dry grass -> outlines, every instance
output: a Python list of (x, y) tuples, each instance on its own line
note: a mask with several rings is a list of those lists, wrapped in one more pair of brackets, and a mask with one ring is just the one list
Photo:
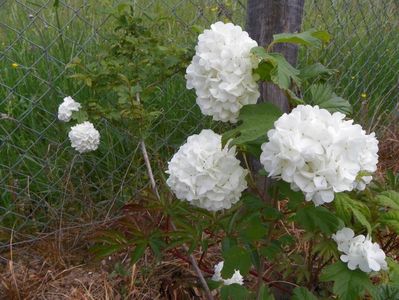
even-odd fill
[[(157, 299), (202, 299), (200, 289), (195, 276), (190, 267), (185, 261), (169, 253), (159, 263), (150, 253), (146, 253), (139, 263), (131, 266), (127, 253), (120, 253), (99, 261), (91, 256), (88, 250), (88, 237), (91, 233), (83, 234), (75, 232), (64, 234), (61, 248), (59, 239), (55, 237), (40, 241), (14, 251), (12, 248), (0, 256), (0, 299), (47, 299), (56, 300), (75, 299), (79, 300), (124, 299), (152, 300)], [(76, 236), (80, 237), (77, 242)]]
[(380, 171), (392, 170), (395, 173), (399, 172), (399, 126), (397, 122), (392, 122), (391, 126), (387, 127), (383, 130), (383, 134), (381, 140), (380, 138), (379, 151), (380, 161), (379, 165)]

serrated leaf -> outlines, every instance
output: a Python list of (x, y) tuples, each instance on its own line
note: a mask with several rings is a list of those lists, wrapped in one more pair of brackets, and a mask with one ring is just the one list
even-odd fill
[(334, 202), (333, 203), (335, 207), (338, 216), (348, 225), (351, 221), (353, 213), (353, 210), (357, 210), (359, 212), (367, 219), (371, 218), (371, 214), (369, 209), (367, 205), (366, 205), (360, 201), (355, 199), (352, 199), (348, 194), (344, 193), (337, 193), (335, 196)]
[(313, 105), (317, 105), (321, 108), (323, 108), (331, 112), (340, 112), (346, 114), (352, 114), (352, 107), (350, 103), (346, 100), (336, 95), (333, 91), (331, 86), (327, 84), (315, 84), (310, 86), (309, 90), (310, 94), (305, 95), (305, 101), (309, 104)]
[(302, 81), (304, 81), (315, 78), (321, 76), (330, 76), (337, 72), (336, 70), (330, 69), (326, 67), (320, 63), (317, 63), (303, 67), (300, 71), (299, 77), (300, 77)]
[(329, 33), (321, 31), (317, 31), (314, 29), (310, 29), (310, 30), (298, 33), (282, 33), (273, 35), (273, 44), (280, 43), (290, 43), (298, 45), (310, 46), (313, 47), (320, 48), (323, 42), (329, 41)]
[(267, 259), (271, 261), (274, 260), (277, 255), (277, 254), (281, 253), (282, 250), (279, 242), (277, 241), (271, 241), (269, 245), (260, 248), (260, 254)]
[(313, 232), (320, 231), (327, 235), (330, 235), (334, 233), (340, 228), (342, 227), (343, 223), (338, 217), (327, 209), (323, 207), (306, 206), (298, 210), (294, 218), (297, 223), (302, 227), (307, 230)]
[(317, 299), (309, 290), (304, 287), (296, 287), (293, 292), (292, 300), (317, 300)]
[(132, 251), (131, 256), (131, 264), (135, 264), (143, 255), (144, 254), (147, 247), (147, 244), (145, 243), (141, 243), (143, 244), (137, 244), (134, 250)]
[(251, 265), (251, 259), (249, 251), (239, 246), (234, 246), (222, 252), (222, 254), (224, 261), (224, 265), (221, 273), (223, 278), (230, 278), (233, 274), (235, 270), (239, 270), (244, 277), (249, 272)]
[(378, 201), (378, 204), (382, 206), (392, 208), (398, 210), (399, 210), (399, 193), (395, 191), (391, 190), (389, 191), (385, 191), (376, 196), (376, 201)]
[(340, 300), (352, 300), (360, 298), (364, 295), (367, 290), (372, 290), (373, 286), (367, 274), (359, 270), (349, 270), (345, 264), (341, 262), (337, 262), (337, 263), (330, 265), (323, 269), (320, 280), (325, 282), (330, 281), (334, 281), (333, 290), (334, 294), (338, 295)]
[(257, 69), (254, 70), (254, 74), (255, 74), (261, 79), (265, 81), (270, 81), (272, 82), (284, 90), (289, 90), (293, 82), (298, 86), (302, 85), (301, 84), (301, 80), (299, 77), (300, 71), (291, 65), (281, 53), (268, 53), (264, 48), (260, 47), (256, 47), (251, 49), (251, 53), (257, 57), (260, 61)]
[(273, 70), (271, 70), (270, 75), (272, 82), (284, 90), (289, 90), (293, 81), (297, 86), (301, 86), (301, 80), (299, 77), (300, 72), (289, 63), (282, 54), (278, 53), (269, 53), (267, 58), (266, 58), (269, 62), (273, 64), (274, 66)]
[(378, 286), (374, 289), (372, 293), (373, 297), (373, 300), (384, 300), (399, 299), (399, 283), (395, 284), (382, 284)]
[(244, 300), (248, 299), (249, 295), (248, 291), (245, 287), (238, 284), (232, 284), (230, 285), (226, 285), (221, 288), (221, 299), (224, 300)]
[(353, 214), (360, 224), (367, 228), (369, 234), (370, 233), (372, 232), (371, 225), (366, 218), (360, 211), (355, 208), (352, 208), (352, 212)]
[(259, 240), (265, 237), (267, 230), (265, 226), (264, 226), (260, 217), (260, 213), (258, 212), (255, 214), (248, 217), (250, 218), (245, 219), (243, 223), (241, 224), (239, 233), (242, 238), (247, 241), (251, 242)]
[(262, 104), (247, 105), (242, 108), (240, 112), (239, 119), (242, 123), (232, 130), (228, 131), (223, 135), (223, 139), (224, 143), (225, 143), (232, 138), (231, 145), (238, 145), (253, 141), (261, 137), (264, 137), (264, 141), (266, 141), (266, 135), (267, 131), (273, 128), (275, 122), (282, 114), (279, 108), (274, 105), (270, 103), (260, 103)]
[(241, 198), (241, 200), (246, 208), (250, 211), (257, 211), (265, 207), (265, 202), (261, 199), (260, 198), (248, 193), (245, 193)]
[(398, 234), (399, 234), (399, 211), (390, 211), (385, 213), (380, 216), (379, 221), (383, 224), (387, 226), (393, 230)]

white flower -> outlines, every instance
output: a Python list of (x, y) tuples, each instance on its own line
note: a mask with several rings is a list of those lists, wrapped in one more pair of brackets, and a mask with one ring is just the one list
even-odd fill
[(363, 235), (359, 235), (354, 237), (350, 243), (349, 247), (340, 258), (343, 262), (347, 263), (349, 269), (354, 270), (357, 268), (364, 272), (378, 271), (387, 269), (386, 256), (384, 252), (377, 243), (372, 243), (370, 237), (366, 237)]
[(212, 276), (212, 280), (217, 281), (223, 281), (224, 285), (228, 285), (235, 284), (243, 285), (243, 277), (240, 273), (239, 270), (235, 270), (235, 271), (231, 278), (227, 279), (223, 279), (221, 275), (221, 272), (223, 268), (224, 264), (224, 262), (222, 261), (220, 262), (214, 266), (214, 275)]
[(337, 233), (332, 235), (332, 239), (336, 242), (338, 246), (338, 250), (345, 253), (349, 250), (351, 241), (354, 237), (354, 232), (352, 229), (345, 227), (344, 228), (336, 232)]
[(370, 174), (375, 171), (378, 160), (378, 143), (374, 133), (367, 135), (360, 125), (353, 124), (353, 120), (345, 120), (345, 115), (338, 112), (332, 114), (318, 106), (300, 105), (289, 114), (282, 115), (275, 123), (275, 128), (268, 132), (268, 142), (262, 145), (262, 153), (260, 159), (265, 169), (271, 177), (280, 178), (291, 184), (291, 189), (300, 190), (305, 194), (306, 201), (312, 200), (316, 206), (333, 201), (335, 192), (350, 191), (354, 189), (363, 189), (371, 180)]
[(236, 123), (240, 110), (244, 105), (251, 104), (255, 104), (259, 96), (259, 92), (258, 85), (253, 77), (252, 70), (257, 67), (255, 62), (251, 58), (250, 50), (257, 46), (257, 42), (251, 39), (247, 32), (243, 31), (240, 26), (236, 26), (230, 23), (225, 24), (220, 21), (212, 25), (210, 30), (205, 30), (198, 38), (198, 43), (196, 47), (196, 53), (186, 71), (187, 89), (195, 89), (197, 97), (196, 101), (204, 115), (208, 115), (213, 116), (213, 120)]
[(63, 103), (61, 103), (58, 109), (58, 119), (61, 121), (65, 122), (69, 122), (72, 116), (72, 112), (75, 111), (79, 111), (80, 107), (81, 109), (81, 104), (75, 101), (72, 97), (68, 96), (63, 99)]
[(167, 180), (167, 184), (175, 194), (178, 199), (188, 201), (193, 205), (212, 211), (224, 209), (229, 209), (235, 203), (239, 201), (242, 191), (247, 188), (247, 184), (245, 180), (248, 171), (240, 166), (240, 162), (235, 156), (236, 151), (235, 147), (228, 148), (228, 145), (222, 148), (221, 136), (215, 133), (211, 130), (202, 130), (200, 134), (188, 137), (187, 142), (181, 147), (168, 164), (168, 169), (166, 173), (170, 175)]
[(96, 150), (98, 147), (100, 140), (100, 135), (98, 131), (94, 127), (92, 123), (87, 121), (80, 124), (73, 126), (70, 131), (68, 135), (71, 142), (71, 146), (80, 153), (83, 153)]

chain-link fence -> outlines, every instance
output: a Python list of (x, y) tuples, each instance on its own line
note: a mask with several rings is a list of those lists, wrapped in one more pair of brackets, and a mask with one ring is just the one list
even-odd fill
[[(90, 226), (109, 220), (118, 215), (124, 203), (138, 201), (149, 185), (137, 136), (124, 128), (100, 119), (95, 123), (101, 134), (101, 146), (96, 152), (78, 156), (70, 147), (65, 126), (57, 121), (57, 108), (63, 97), (70, 95), (83, 104), (89, 95), (86, 87), (70, 80), (66, 72), (66, 65), (75, 57), (93, 57), (101, 44), (105, 44), (112, 22), (106, 9), (116, 4), (114, 0), (95, 1), (91, 0), (58, 1), (42, 0), (29, 1), (15, 0), (0, 0), (0, 181), (0, 248), (8, 247), (9, 243), (26, 243), (70, 228)], [(317, 59), (339, 71), (332, 81), (339, 94), (349, 99), (355, 105), (355, 117), (372, 130), (388, 119), (387, 115), (397, 109), (399, 56), (397, 45), (399, 41), (398, 29), (399, 1), (365, 0), (305, 0), (304, 29), (312, 27), (328, 30), (335, 38), (326, 49), (315, 51), (301, 51), (299, 64)], [(165, 168), (165, 162), (186, 137), (202, 128), (216, 126), (208, 118), (204, 118), (195, 104), (195, 94), (186, 90), (184, 79), (179, 73), (159, 84), (157, 95), (150, 103), (151, 108), (158, 109), (161, 113), (152, 126), (149, 154), (160, 179)], [(246, 12), (245, 1), (227, 0), (144, 0), (132, 2), (136, 13), (151, 21), (152, 17), (162, 15), (170, 20), (168, 31), (178, 36), (184, 36), (189, 44), (197, 39), (191, 25), (208, 26), (216, 20), (229, 20), (244, 26)]]

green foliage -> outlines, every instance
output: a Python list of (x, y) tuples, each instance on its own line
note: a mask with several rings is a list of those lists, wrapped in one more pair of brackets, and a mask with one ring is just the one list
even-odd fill
[(381, 193), (376, 196), (376, 201), (377, 201), (379, 205), (389, 208), (397, 210), (399, 210), (399, 192), (393, 191), (394, 190), (389, 190)]
[(258, 299), (259, 300), (273, 300), (275, 299), (269, 288), (266, 285), (262, 284), (259, 290)]
[(284, 90), (289, 90), (293, 82), (300, 87), (301, 81), (299, 77), (300, 71), (293, 67), (285, 58), (282, 54), (278, 53), (269, 53), (262, 47), (256, 47), (251, 50), (252, 54), (256, 56), (260, 61), (258, 68), (253, 72), (258, 75), (261, 80), (268, 81), (272, 82)]
[(321, 281), (334, 281), (333, 290), (334, 294), (338, 295), (340, 300), (349, 300), (362, 299), (361, 297), (368, 291), (370, 292), (373, 288), (371, 282), (366, 273), (359, 270), (349, 270), (345, 264), (341, 262), (336, 263), (328, 266), (323, 270), (321, 277), (320, 276)]
[(249, 294), (248, 290), (244, 287), (240, 285), (236, 284), (232, 284), (230, 285), (226, 285), (221, 288), (221, 299), (224, 300), (242, 300), (249, 299)]
[[(109, 39), (108, 47), (99, 52), (94, 61), (86, 62), (76, 56), (66, 67), (76, 71), (70, 77), (83, 82), (94, 92), (89, 104), (91, 116), (104, 117), (110, 120), (120, 121), (124, 119), (129, 119), (131, 125), (139, 135), (161, 112), (147, 110), (146, 103), (156, 95), (157, 87), (162, 81), (184, 69), (189, 58), (187, 49), (169, 40), (167, 36), (160, 34), (155, 31), (140, 18), (135, 16), (132, 5), (124, 3), (117, 6), (112, 13), (116, 23), (113, 34)], [(153, 26), (161, 26), (163, 19), (155, 21)], [(140, 93), (141, 100), (137, 95)]]
[(347, 225), (351, 223), (354, 217), (358, 223), (367, 228), (369, 233), (371, 233), (371, 225), (368, 220), (371, 218), (371, 214), (369, 208), (362, 202), (358, 200), (352, 198), (347, 194), (343, 193), (339, 193), (335, 195), (335, 199), (333, 203), (335, 207), (337, 214)]
[(304, 99), (306, 103), (313, 105), (317, 105), (321, 108), (327, 109), (328, 111), (333, 112), (338, 111), (348, 115), (352, 114), (352, 107), (350, 103), (346, 100), (341, 97), (337, 96), (333, 91), (330, 85), (326, 84), (315, 84), (310, 86), (309, 93), (305, 94)]
[(223, 251), (222, 255), (224, 260), (224, 265), (222, 271), (222, 278), (230, 278), (233, 274), (235, 270), (240, 270), (241, 275), (245, 275), (249, 272), (251, 265), (251, 258), (250, 254), (247, 249), (239, 246), (234, 246)]
[(231, 145), (242, 145), (245, 152), (245, 143), (256, 141), (259, 143), (258, 146), (266, 140), (266, 132), (274, 126), (274, 122), (280, 117), (282, 113), (277, 107), (270, 103), (261, 103), (263, 104), (247, 105), (241, 109), (239, 117), (240, 125), (233, 129), (224, 133), (223, 138), (224, 143), (231, 139), (232, 139)]
[(317, 300), (317, 299), (310, 291), (303, 287), (298, 287), (294, 289), (293, 294), (292, 300)]
[(314, 64), (305, 66), (302, 68), (300, 70), (299, 76), (302, 81), (305, 81), (318, 78), (325, 79), (337, 72), (335, 71), (337, 70), (333, 70), (326, 67), (320, 63), (316, 63)]
[(333, 213), (324, 207), (316, 207), (312, 204), (299, 209), (298, 210), (294, 218), (297, 223), (303, 228), (309, 231), (314, 232), (318, 232), (320, 231), (326, 235), (330, 235), (336, 232), (339, 228), (343, 227), (343, 222)]
[(314, 29), (298, 33), (285, 33), (277, 34), (273, 35), (273, 40), (271, 45), (279, 43), (290, 43), (294, 44), (307, 46), (320, 48), (322, 45), (322, 43), (328, 43), (331, 39), (330, 33), (323, 31), (318, 31)]

